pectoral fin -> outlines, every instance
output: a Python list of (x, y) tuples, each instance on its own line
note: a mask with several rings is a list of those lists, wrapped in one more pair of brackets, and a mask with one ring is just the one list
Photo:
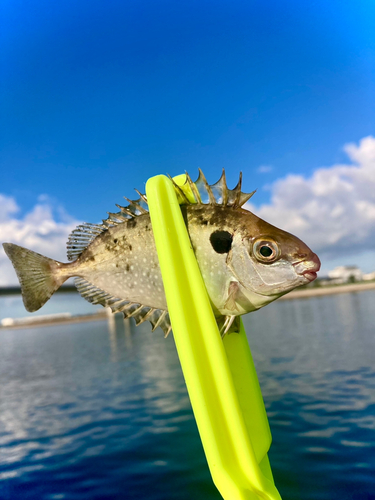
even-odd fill
[(237, 294), (239, 290), (239, 283), (235, 281), (231, 281), (229, 284), (228, 291), (228, 297), (224, 305), (224, 308), (229, 310), (232, 311), (237, 311), (239, 310), (237, 306), (236, 301)]

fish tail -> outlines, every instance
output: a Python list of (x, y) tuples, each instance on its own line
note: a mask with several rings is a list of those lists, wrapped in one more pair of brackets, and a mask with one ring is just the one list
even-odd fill
[(22, 296), (25, 307), (27, 311), (32, 312), (36, 311), (42, 307), (49, 299), (52, 295), (69, 277), (68, 273), (62, 272), (61, 263), (30, 250), (14, 244), (4, 242), (3, 246), (6, 253), (13, 265), (18, 277), (21, 287)]

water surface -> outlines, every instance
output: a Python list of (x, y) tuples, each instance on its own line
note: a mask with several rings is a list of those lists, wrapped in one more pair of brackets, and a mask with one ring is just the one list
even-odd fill
[[(0, 499), (138, 499), (158, 500), (221, 499), (211, 481), (187, 395), (172, 336), (165, 341), (161, 331), (151, 332), (148, 324), (137, 327), (118, 318), (115, 323), (97, 322), (0, 331)], [(245, 317), (245, 324), (258, 373), (273, 435), (273, 443), (269, 454), (276, 484), (284, 499), (358, 500), (375, 498), (375, 334), (374, 319), (375, 291), (278, 302)], [(78, 295), (56, 295), (48, 313), (74, 311), (87, 305)], [(12, 311), (22, 311), (19, 297), (13, 304), (0, 297), (0, 317), (12, 316)]]

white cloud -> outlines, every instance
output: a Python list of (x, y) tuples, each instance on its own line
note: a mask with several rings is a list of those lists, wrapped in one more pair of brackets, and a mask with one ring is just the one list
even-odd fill
[[(375, 270), (375, 138), (370, 136), (361, 140), (358, 145), (353, 143), (345, 145), (344, 149), (351, 161), (348, 165), (342, 164), (317, 169), (310, 178), (299, 175), (289, 175), (274, 182), (271, 186), (271, 202), (258, 207), (248, 203), (248, 208), (265, 220), (298, 236), (310, 246), (323, 260), (330, 261), (342, 257), (343, 261), (351, 262), (362, 253), (373, 252), (373, 266)], [(355, 262), (360, 265), (360, 261)]]
[(260, 173), (271, 173), (269, 172), (273, 171), (273, 167), (270, 165), (262, 165), (258, 167), (257, 172)]
[[(49, 257), (65, 262), (67, 261), (66, 254), (66, 244), (68, 236), (73, 229), (80, 223), (68, 216), (61, 207), (54, 208), (48, 197), (44, 195), (38, 198), (38, 202), (31, 211), (22, 218), (16, 218), (15, 214), (19, 212), (19, 208), (14, 198), (5, 196), (0, 194), (0, 243), (7, 242), (15, 243), (38, 252)], [(0, 286), (17, 285), (18, 281), (13, 268), (1, 245), (0, 250)]]
[(19, 208), (14, 199), (14, 198), (10, 197), (0, 194), (0, 223), (8, 219), (10, 215), (18, 212)]

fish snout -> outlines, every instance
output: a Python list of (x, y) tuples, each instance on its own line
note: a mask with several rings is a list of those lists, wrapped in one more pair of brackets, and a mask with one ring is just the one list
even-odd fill
[(310, 282), (314, 281), (317, 277), (317, 272), (320, 270), (321, 264), (319, 257), (314, 253), (313, 252), (311, 259), (305, 261), (305, 265), (308, 264), (308, 268), (304, 268), (306, 269), (301, 274)]
[(314, 281), (317, 277), (317, 272), (320, 270), (321, 264), (319, 257), (313, 252), (309, 257), (302, 261), (300, 261), (294, 264), (297, 273), (305, 278), (309, 282)]

